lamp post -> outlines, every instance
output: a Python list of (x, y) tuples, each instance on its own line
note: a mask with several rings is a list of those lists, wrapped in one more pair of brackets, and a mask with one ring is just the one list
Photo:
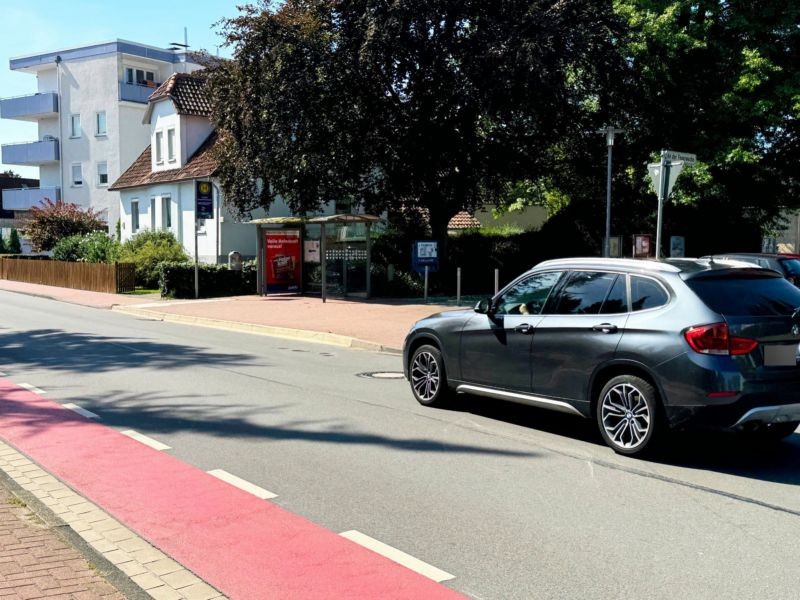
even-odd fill
[(603, 257), (610, 257), (611, 215), (611, 193), (612, 171), (612, 153), (615, 135), (623, 133), (625, 130), (612, 126), (607, 127), (596, 131), (605, 135), (606, 139), (608, 153), (607, 160), (607, 186), (606, 209), (606, 218), (605, 233), (603, 253)]

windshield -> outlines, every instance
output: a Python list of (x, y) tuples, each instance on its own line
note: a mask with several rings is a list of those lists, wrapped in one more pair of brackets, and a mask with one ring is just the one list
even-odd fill
[(709, 277), (687, 280), (687, 284), (709, 308), (720, 314), (734, 316), (791, 316), (800, 306), (800, 290), (783, 278), (771, 277), (743, 276), (739, 277)]

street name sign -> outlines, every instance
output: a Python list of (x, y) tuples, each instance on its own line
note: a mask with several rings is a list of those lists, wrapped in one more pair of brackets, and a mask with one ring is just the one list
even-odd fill
[(670, 161), (682, 161), (685, 165), (692, 166), (696, 164), (697, 158), (695, 154), (679, 152), (675, 151), (665, 150), (663, 155), (665, 160)]

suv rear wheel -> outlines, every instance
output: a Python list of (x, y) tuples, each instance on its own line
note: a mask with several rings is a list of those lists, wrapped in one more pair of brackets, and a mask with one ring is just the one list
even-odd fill
[(618, 453), (626, 455), (638, 455), (653, 447), (653, 440), (656, 429), (660, 424), (656, 390), (650, 383), (639, 377), (631, 375), (619, 375), (608, 381), (598, 396), (596, 413), (599, 430), (606, 444)]

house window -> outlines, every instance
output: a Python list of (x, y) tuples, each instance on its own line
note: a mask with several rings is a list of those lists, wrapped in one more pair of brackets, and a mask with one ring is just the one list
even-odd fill
[(125, 67), (125, 83), (129, 84), (146, 85), (153, 87), (156, 83), (156, 72), (143, 69), (139, 69), (132, 67)]
[(96, 113), (96, 136), (102, 136), (107, 134), (106, 111), (100, 111)]
[(167, 130), (167, 157), (170, 162), (175, 160), (175, 128)]
[(82, 166), (80, 163), (74, 163), (71, 168), (72, 174), (72, 187), (79, 187), (83, 185)]
[(81, 123), (80, 114), (73, 114), (70, 118), (70, 137), (75, 138), (81, 138)]
[(97, 162), (97, 183), (98, 187), (104, 187), (108, 185), (108, 173), (107, 162)]
[(163, 154), (162, 150), (163, 140), (163, 132), (159, 131), (155, 133), (155, 156), (156, 164), (163, 164)]
[(134, 234), (138, 232), (139, 228), (139, 204), (138, 200), (131, 200), (131, 233)]
[(162, 199), (162, 229), (167, 230), (171, 229), (172, 222), (171, 221), (171, 198), (168, 196), (164, 196)]

